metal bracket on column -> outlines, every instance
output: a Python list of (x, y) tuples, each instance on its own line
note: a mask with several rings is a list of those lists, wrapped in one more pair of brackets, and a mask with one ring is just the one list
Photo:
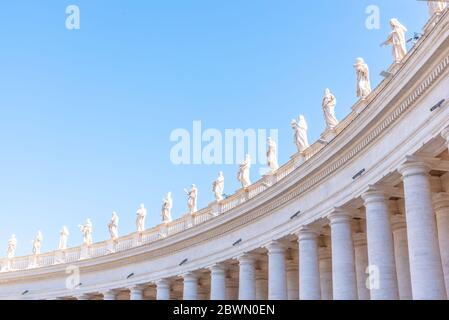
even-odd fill
[(242, 244), (242, 239), (240, 239), (235, 242), (233, 244), (234, 247), (240, 244), (241, 242)]
[(188, 259), (187, 258), (183, 260), (179, 265), (180, 266), (181, 266), (188, 262)]
[(434, 106), (429, 110), (432, 112), (439, 108), (441, 108), (443, 104), (443, 103), (447, 100), (443, 99), (442, 100), (438, 102), (435, 106)]
[(128, 279), (129, 279), (135, 275), (136, 274), (132, 273), (128, 275), (127, 278)]
[(355, 176), (352, 177), (353, 180), (355, 180), (361, 176), (366, 172), (366, 169), (362, 169), (362, 170), (358, 172)]
[(296, 218), (300, 215), (301, 211), (299, 211), (297, 212), (289, 218), (292, 220)]

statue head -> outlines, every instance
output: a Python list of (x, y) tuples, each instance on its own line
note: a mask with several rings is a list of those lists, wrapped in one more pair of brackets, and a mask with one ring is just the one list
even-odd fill
[(219, 172), (219, 177), (222, 177), (224, 175), (222, 171)]
[(402, 31), (406, 32), (407, 30), (399, 21), (397, 18), (392, 18), (390, 21), (390, 25), (394, 31), (394, 29), (402, 29)]
[(325, 89), (325, 94), (324, 92), (325, 96), (329, 96), (331, 93), (330, 89), (328, 88)]
[(356, 65), (361, 65), (365, 64), (365, 63), (364, 59), (359, 57), (359, 58), (356, 59), (356, 64), (354, 65), (358, 66)]

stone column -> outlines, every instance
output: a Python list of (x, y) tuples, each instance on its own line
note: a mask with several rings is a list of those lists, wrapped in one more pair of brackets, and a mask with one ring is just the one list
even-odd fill
[(331, 252), (330, 248), (324, 246), (319, 248), (319, 268), (320, 278), (321, 296), (322, 300), (333, 300), (332, 283), (332, 265)]
[(171, 285), (170, 280), (166, 279), (163, 279), (156, 282), (156, 300), (166, 300), (166, 301), (170, 300), (170, 295)]
[(343, 209), (336, 209), (329, 217), (331, 227), (332, 267), (333, 291), (333, 296), (334, 300), (357, 300), (357, 284), (355, 271), (354, 254), (354, 250), (352, 236), (352, 231), (351, 227), (352, 219), (351, 213)]
[(402, 300), (413, 300), (410, 273), (409, 256), (408, 249), (407, 232), (405, 220), (405, 216), (397, 212), (391, 216), (391, 220), (394, 240), (395, 256), (396, 267), (398, 283), (399, 298)]
[(210, 268), (211, 274), (211, 285), (210, 300), (217, 301), (226, 299), (226, 267), (222, 264), (216, 264)]
[(255, 300), (256, 296), (255, 277), (255, 265), (256, 259), (253, 254), (246, 254), (238, 258), (239, 264), (239, 300)]
[(287, 261), (286, 267), (287, 273), (287, 292), (288, 300), (299, 300), (299, 266), (297, 260), (296, 262), (293, 258), (288, 260)]
[(195, 273), (191, 272), (188, 273), (183, 275), (183, 281), (184, 285), (183, 292), (183, 300), (198, 300), (198, 281), (199, 281), (198, 277)]
[(439, 247), (436, 222), (433, 209), (431, 192), (429, 178), (430, 167), (422, 162), (408, 162), (400, 167), (399, 172), (403, 175), (407, 229), (409, 249), (410, 267), (413, 298), (416, 300), (440, 300), (447, 299), (440, 252)]
[(444, 276), (447, 295), (449, 296), (449, 194), (445, 193), (439, 193), (433, 196), (437, 224), (439, 244)]
[(108, 290), (103, 292), (102, 291), (103, 299), (104, 300), (116, 300), (116, 293), (112, 290)]
[(373, 279), (375, 286), (370, 288), (370, 292), (371, 300), (397, 300), (399, 297), (397, 283), (396, 268), (395, 264), (393, 236), (390, 221), (389, 206), (387, 196), (382, 190), (374, 189), (367, 192), (362, 195), (366, 210), (366, 225), (369, 265), (375, 271), (377, 279)]
[(266, 271), (262, 268), (258, 268), (257, 270), (256, 268), (256, 300), (263, 301), (269, 300), (268, 299), (268, 280), (266, 275)]
[(129, 290), (130, 296), (130, 300), (143, 300), (143, 288), (140, 286), (133, 286), (135, 287), (130, 287)]
[(356, 274), (357, 282), (357, 291), (359, 300), (370, 300), (370, 292), (367, 286), (368, 275), (366, 271), (368, 267), (368, 251), (366, 238), (366, 234), (362, 232), (358, 232), (354, 234), (355, 261)]
[(286, 266), (286, 261), (285, 253), (286, 255), (286, 250), (283, 244), (278, 241), (274, 241), (265, 247), (268, 251), (268, 290), (269, 300), (287, 300), (287, 289)]
[(302, 227), (298, 233), (299, 255), (299, 271), (300, 285), (299, 283), (300, 300), (321, 300), (321, 289), (319, 268), (318, 247), (318, 234), (313, 230), (307, 227)]

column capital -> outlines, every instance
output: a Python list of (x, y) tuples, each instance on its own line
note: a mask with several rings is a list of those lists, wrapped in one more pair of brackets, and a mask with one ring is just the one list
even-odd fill
[(223, 263), (217, 263), (207, 268), (211, 273), (217, 274), (221, 273), (226, 274), (227, 268), (225, 264)]
[(443, 209), (448, 208), (449, 211), (449, 194), (444, 192), (440, 192), (442, 193), (437, 193), (433, 194), (433, 202), (434, 208), (437, 214)]
[(198, 281), (199, 277), (199, 275), (194, 272), (189, 272), (185, 273), (181, 275), (185, 283), (187, 280), (187, 282), (192, 281)]
[(383, 187), (371, 186), (368, 191), (364, 192), (361, 196), (364, 201), (365, 205), (369, 203), (376, 202), (386, 202), (387, 200), (387, 193), (386, 191), (381, 188)]
[(115, 300), (117, 294), (114, 289), (109, 289), (107, 290), (101, 291), (100, 294), (103, 295), (103, 299), (106, 300)]
[(319, 235), (319, 233), (315, 230), (313, 228), (306, 226), (302, 226), (296, 233), (296, 234), (298, 238), (298, 242), (300, 242), (304, 240), (317, 240)]
[(240, 264), (255, 264), (255, 263), (257, 260), (257, 254), (253, 253), (243, 253), (243, 254), (239, 256), (236, 258)]
[(159, 287), (169, 287), (171, 284), (171, 280), (170, 280), (166, 278), (162, 279), (155, 281), (156, 286)]
[(404, 177), (412, 176), (417, 175), (421, 175), (428, 176), (431, 170), (431, 168), (429, 164), (423, 161), (418, 161), (408, 160), (408, 161), (404, 163), (398, 168), (398, 172)]
[(353, 219), (353, 213), (350, 209), (340, 208), (334, 208), (333, 212), (327, 217), (330, 222), (331, 226), (336, 224), (343, 223), (351, 223), (352, 217)]
[(445, 139), (448, 144), (449, 142), (449, 127), (446, 128), (442, 130), (444, 131), (441, 132), (441, 136)]
[(285, 252), (286, 248), (286, 246), (281, 242), (277, 240), (273, 240), (275, 241), (272, 241), (263, 247), (268, 250), (268, 254), (277, 253), (281, 253)]

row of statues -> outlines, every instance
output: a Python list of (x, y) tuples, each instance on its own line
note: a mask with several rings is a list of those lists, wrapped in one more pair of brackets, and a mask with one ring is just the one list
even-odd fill
[[(407, 29), (395, 18), (390, 20), (391, 32), (389, 36), (382, 46), (391, 45), (394, 62), (401, 63), (407, 53), (406, 42), (406, 35)], [(365, 99), (372, 93), (369, 69), (363, 58), (357, 58), (354, 67), (357, 78), (356, 96), (361, 99)], [(303, 155), (309, 147), (307, 122), (304, 116), (300, 115), (298, 119), (291, 120), (291, 127), (294, 133), (294, 140), (298, 153)], [(330, 90), (326, 88), (322, 102), (322, 108), (327, 131), (333, 131), (339, 124), (335, 112), (337, 100)], [(270, 137), (267, 142), (266, 162), (271, 174), (279, 170), (278, 153), (276, 142)], [(239, 167), (237, 178), (243, 189), (247, 189), (251, 184), (250, 172), (252, 162), (251, 155), (247, 155)], [(162, 223), (166, 224), (172, 221), (171, 211), (173, 207), (172, 193), (170, 191), (162, 201), (161, 216)], [(190, 215), (198, 212), (198, 189), (196, 185), (192, 185), (190, 190), (184, 190), (187, 196), (187, 204)], [(216, 201), (221, 202), (224, 198), (224, 186), (225, 180), (223, 172), (220, 172), (217, 178), (213, 183), (212, 188)], [(83, 244), (89, 246), (93, 243), (92, 237), (93, 229), (91, 220), (87, 219), (85, 225), (78, 225), (83, 237)], [(145, 221), (148, 211), (142, 203), (136, 213), (136, 228), (138, 233), (145, 232)], [(113, 212), (108, 227), (111, 240), (116, 241), (119, 236), (119, 218), (117, 213)], [(428, 1), (429, 12), (431, 16), (441, 14), (448, 6), (446, 1)], [(40, 254), (44, 235), (39, 231), (32, 243), (32, 252), (34, 256)], [(66, 250), (70, 232), (65, 225), (60, 232), (59, 250)], [(17, 244), (17, 237), (13, 234), (8, 242), (7, 257), (11, 260), (15, 255)]]

